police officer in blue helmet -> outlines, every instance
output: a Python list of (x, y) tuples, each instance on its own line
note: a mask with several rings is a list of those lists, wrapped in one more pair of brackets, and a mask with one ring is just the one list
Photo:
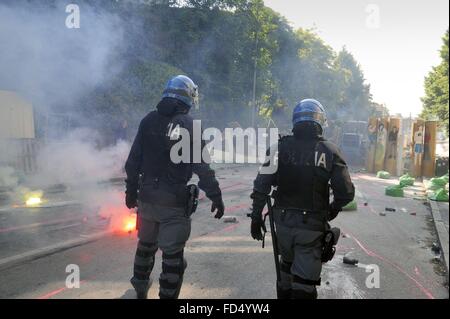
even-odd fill
[[(251, 236), (257, 240), (262, 240), (265, 227), (262, 213), (270, 193), (274, 199), (273, 216), (277, 238), (279, 255), (280, 275), (276, 286), (278, 299), (317, 299), (317, 286), (321, 284), (321, 276), (322, 264), (332, 259), (339, 234), (339, 230), (330, 226), (329, 222), (336, 218), (343, 207), (353, 200), (355, 191), (347, 166), (338, 148), (323, 137), (323, 128), (327, 126), (327, 118), (325, 109), (319, 101), (312, 99), (307, 99), (300, 102), (295, 108), (293, 114), (293, 135), (281, 138), (278, 143), (278, 153), (272, 152), (264, 165), (270, 165), (270, 161), (277, 161), (278, 165), (276, 172), (268, 174), (261, 170), (254, 182), (254, 190), (251, 196), (253, 203), (251, 217)], [(333, 199), (330, 204), (330, 187), (333, 192)]]
[[(191, 232), (191, 215), (195, 210), (194, 205), (198, 191), (195, 185), (186, 186), (193, 174), (199, 175), (198, 187), (203, 190), (212, 202), (211, 211), (218, 220), (223, 216), (225, 208), (217, 179), (207, 160), (196, 163), (192, 161), (174, 161), (170, 155), (172, 146), (178, 143), (181, 129), (188, 130), (190, 139), (194, 138), (193, 129), (193, 118), (188, 114), (191, 109), (198, 107), (198, 86), (188, 77), (180, 74), (169, 81), (155, 110), (149, 113), (141, 122), (125, 166), (127, 176), (126, 183), (126, 206), (130, 209), (138, 207), (138, 242), (131, 282), (136, 291), (138, 299), (146, 299), (150, 285), (150, 275), (154, 266), (156, 253), (159, 248), (162, 252), (162, 272), (159, 279), (159, 295), (161, 299), (176, 299), (179, 295), (187, 262), (184, 256), (184, 248)], [(193, 146), (193, 139), (187, 144)], [(193, 154), (193, 149), (189, 149), (189, 154)]]

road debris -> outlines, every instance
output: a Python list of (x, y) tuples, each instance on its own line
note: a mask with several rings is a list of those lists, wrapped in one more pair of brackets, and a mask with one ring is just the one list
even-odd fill
[(404, 197), (404, 192), (402, 187), (398, 185), (394, 185), (392, 186), (388, 186), (385, 191), (385, 195), (393, 197)]
[(441, 248), (439, 244), (437, 243), (433, 243), (431, 249), (434, 253), (439, 254), (441, 252)]
[(352, 265), (356, 265), (360, 262), (357, 259), (345, 256), (343, 258), (343, 263), (345, 264)]
[(385, 171), (379, 171), (376, 176), (377, 178), (384, 179), (389, 179), (391, 176), (389, 172)]
[(449, 200), (449, 195), (447, 191), (443, 188), (440, 189), (434, 192), (431, 192), (428, 197), (431, 200), (441, 202), (448, 202)]
[(415, 178), (409, 175), (410, 174), (406, 174), (402, 176), (399, 179), (400, 183), (398, 184), (403, 187), (412, 186), (413, 186), (415, 182)]
[(224, 216), (223, 218), (223, 222), (226, 223), (237, 223), (238, 221), (236, 216)]

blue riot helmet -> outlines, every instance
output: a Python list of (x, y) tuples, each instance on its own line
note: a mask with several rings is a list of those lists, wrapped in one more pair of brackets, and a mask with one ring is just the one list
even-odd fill
[(178, 75), (169, 80), (163, 93), (163, 98), (167, 97), (174, 98), (181, 101), (187, 105), (191, 108), (193, 107), (198, 109), (199, 105), (199, 98), (198, 87), (189, 77), (182, 75)]
[(326, 113), (324, 108), (321, 103), (316, 100), (312, 99), (305, 99), (300, 102), (295, 108), (293, 114), (293, 124), (295, 125), (302, 122), (314, 122), (318, 124), (322, 129), (328, 126)]

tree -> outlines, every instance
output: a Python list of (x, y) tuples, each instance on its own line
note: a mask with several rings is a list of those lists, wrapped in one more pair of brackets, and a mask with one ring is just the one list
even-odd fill
[(441, 64), (434, 68), (425, 79), (425, 96), (422, 100), (424, 109), (423, 108), (422, 117), (426, 119), (439, 119), (440, 126), (445, 129), (448, 137), (449, 131), (449, 33), (448, 29), (443, 38), (444, 43), (441, 49), (440, 54), (442, 60)]
[[(237, 121), (243, 126), (252, 125), (251, 107), (256, 105), (255, 124), (273, 120), (280, 127), (291, 127), (291, 111), (299, 100), (306, 98), (317, 98), (327, 107), (331, 119), (347, 114), (356, 119), (366, 118), (370, 113), (371, 104), (370, 87), (365, 83), (363, 72), (354, 57), (345, 49), (337, 53), (312, 30), (294, 30), (286, 19), (266, 6), (262, 0), (78, 0), (79, 5), (86, 10), (93, 9), (98, 17), (119, 19), (124, 37), (108, 64), (113, 67), (120, 66), (120, 73), (115, 72), (95, 87), (90, 87), (68, 109), (78, 108), (75, 113), (80, 115), (80, 126), (89, 123), (107, 134), (110, 126), (124, 118), (128, 119), (131, 127), (136, 127), (142, 115), (155, 107), (159, 100), (164, 86), (170, 77), (181, 73), (190, 76), (200, 87), (200, 110), (196, 111), (196, 117), (205, 121), (205, 125), (222, 128), (230, 122)], [(56, 1), (35, 0), (43, 7)], [(25, 3), (32, 0), (16, 0)], [(85, 25), (91, 22), (85, 17)]]
[(354, 119), (365, 120), (371, 112), (372, 104), (372, 97), (370, 93), (370, 86), (366, 84), (363, 72), (360, 66), (352, 54), (344, 47), (339, 53), (337, 57), (334, 65), (337, 75), (338, 94), (337, 107), (336, 112), (341, 116), (350, 117)]

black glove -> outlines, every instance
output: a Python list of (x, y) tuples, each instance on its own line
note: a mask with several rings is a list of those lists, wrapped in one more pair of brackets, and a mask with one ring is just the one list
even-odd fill
[(132, 209), (136, 207), (137, 207), (137, 192), (128, 192), (127, 190), (126, 195), (125, 202), (128, 209)]
[(328, 214), (328, 221), (332, 221), (333, 220), (337, 217), (341, 210), (341, 209), (336, 208), (332, 205), (330, 205), (330, 208)]
[(218, 198), (210, 199), (212, 200), (211, 213), (214, 213), (217, 209), (216, 215), (214, 216), (216, 219), (220, 219), (223, 217), (225, 209), (224, 203), (221, 197), (216, 197)]
[(252, 238), (259, 241), (263, 240), (263, 236), (262, 231), (267, 232), (266, 227), (263, 219), (262, 212), (266, 204), (267, 199), (267, 195), (264, 194), (257, 191), (254, 191), (250, 196), (253, 201), (252, 206), (252, 211), (251, 216), (252, 220), (251, 225), (251, 234)]
[(267, 232), (267, 231), (261, 212), (257, 213), (253, 212), (251, 216), (252, 220), (251, 223), (251, 234), (252, 238), (259, 241), (263, 240), (263, 233)]

